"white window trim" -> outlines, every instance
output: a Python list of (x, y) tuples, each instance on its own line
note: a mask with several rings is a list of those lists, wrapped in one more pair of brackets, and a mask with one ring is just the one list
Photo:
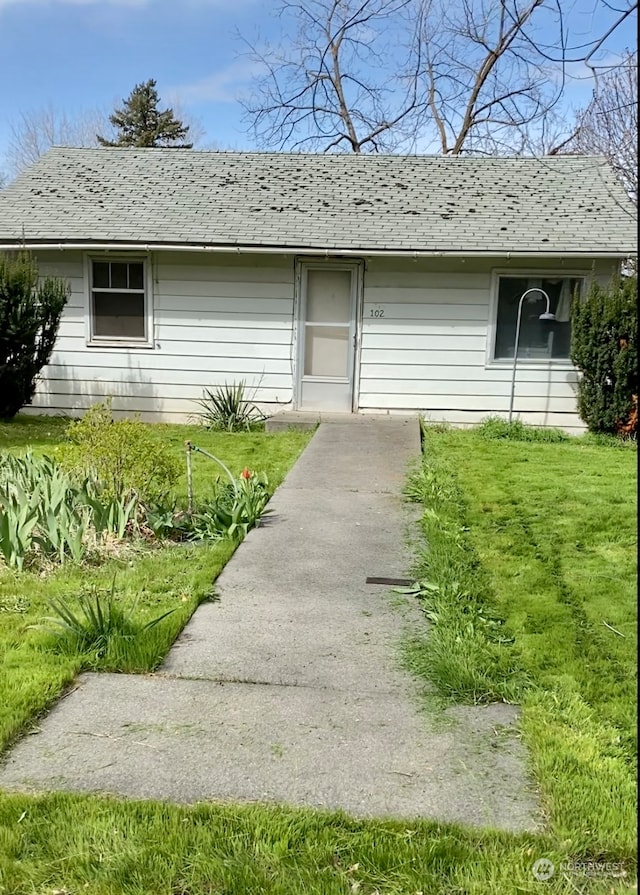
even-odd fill
[[(151, 256), (147, 254), (132, 254), (96, 252), (97, 253), (85, 253), (84, 258), (85, 329), (86, 333), (86, 346), (94, 348), (130, 348), (151, 349), (155, 347), (154, 332), (152, 279), (153, 273)], [(145, 322), (146, 337), (139, 339), (127, 337), (105, 337), (95, 336), (93, 330), (92, 287), (92, 265), (93, 261), (129, 262), (143, 262)]]
[[(500, 268), (491, 270), (491, 284), (489, 314), (489, 321), (487, 337), (485, 367), (493, 369), (511, 369), (513, 365), (513, 359), (495, 359), (494, 355), (497, 324), (499, 278), (504, 275), (513, 278), (532, 278), (545, 279), (552, 278), (583, 279), (583, 295), (588, 286), (588, 282), (592, 275), (592, 271), (551, 268), (528, 268), (522, 269)], [(538, 369), (551, 366), (555, 369), (561, 369), (574, 370), (574, 366), (568, 358), (519, 358), (517, 364), (519, 369), (525, 368)]]

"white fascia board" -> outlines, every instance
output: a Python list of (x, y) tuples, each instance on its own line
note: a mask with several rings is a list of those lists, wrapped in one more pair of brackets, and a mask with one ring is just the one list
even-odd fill
[(347, 256), (352, 257), (392, 257), (412, 259), (416, 258), (461, 257), (496, 258), (557, 258), (578, 257), (623, 259), (636, 254), (638, 249), (623, 249), (608, 251), (597, 250), (529, 251), (443, 250), (420, 250), (349, 248), (334, 247), (330, 248), (316, 248), (289, 246), (208, 245), (151, 243), (43, 242), (28, 242), (0, 243), (0, 251), (13, 251), (23, 249), (34, 251), (52, 250), (57, 251), (73, 250), (109, 252), (135, 251), (140, 252), (161, 251), (186, 253), (263, 254), (294, 255), (321, 257)]

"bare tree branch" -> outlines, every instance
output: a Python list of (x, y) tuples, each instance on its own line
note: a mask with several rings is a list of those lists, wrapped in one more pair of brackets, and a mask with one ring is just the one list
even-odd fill
[(519, 5), (517, 0), (465, 0), (460, 4), (431, 3), (424, 17), (423, 39), (427, 61), (424, 74), (424, 92), (428, 113), (422, 121), (426, 130), (432, 122), (438, 133), (442, 153), (504, 151), (504, 144), (511, 142), (513, 147), (521, 144), (520, 131), (543, 119), (558, 101), (564, 85), (553, 81), (541, 66), (539, 57), (531, 53), (523, 37), (524, 29), (546, 10), (546, 0), (531, 0)]
[(534, 145), (550, 147), (562, 130), (558, 113), (567, 84), (566, 63), (582, 61), (596, 78), (596, 58), (612, 35), (633, 13), (637, 0), (619, 9), (609, 0), (594, 0), (595, 8), (610, 14), (601, 32), (583, 45), (573, 39), (562, 12), (564, 0), (319, 0), (281, 0), (277, 11), (284, 25), (283, 43), (277, 46), (245, 42), (252, 60), (263, 68), (244, 111), (259, 145), (271, 148), (352, 151), (426, 151), (435, 144), (442, 154), (523, 152)]
[[(263, 72), (254, 85), (253, 97), (245, 105), (246, 116), (259, 145), (276, 148), (345, 149), (354, 152), (383, 150), (392, 151), (409, 145), (413, 137), (408, 139), (401, 126), (415, 112), (417, 105), (417, 80), (421, 64), (420, 43), (416, 35), (416, 22), (410, 19), (415, 0), (282, 0), (277, 14), (296, 25), (294, 32), (285, 38), (282, 46), (258, 45), (244, 40), (253, 61), (261, 64)], [(393, 29), (404, 36), (405, 47), (390, 47), (388, 36)]]
[(100, 129), (110, 129), (107, 113), (97, 109), (86, 110), (76, 115), (69, 115), (50, 104), (41, 108), (21, 113), (17, 120), (10, 125), (10, 134), (6, 152), (6, 157), (10, 172), (14, 175), (37, 160), (53, 145), (86, 147), (97, 146), (96, 134)]
[(563, 151), (584, 154), (604, 156), (612, 166), (625, 190), (636, 205), (638, 196), (638, 86), (637, 51), (626, 51), (620, 66), (601, 76), (599, 84), (588, 106), (577, 114), (574, 127), (570, 136), (552, 150), (552, 155)]

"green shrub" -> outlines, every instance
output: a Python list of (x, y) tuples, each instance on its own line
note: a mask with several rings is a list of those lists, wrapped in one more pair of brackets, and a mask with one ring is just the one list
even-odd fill
[(265, 420), (265, 416), (252, 400), (244, 381), (240, 381), (236, 384), (225, 384), (212, 390), (208, 389), (204, 390), (202, 399), (197, 402), (203, 409), (198, 415), (204, 426), (209, 429), (233, 432), (238, 431), (248, 431), (255, 428)]
[(578, 388), (578, 410), (590, 432), (637, 437), (638, 360), (637, 355), (637, 276), (615, 280), (606, 288), (594, 282), (587, 296), (575, 300), (572, 307), (572, 329), (571, 360), (581, 372)]
[(570, 440), (570, 436), (565, 432), (557, 428), (547, 427), (537, 427), (528, 425), (517, 419), (509, 421), (499, 416), (488, 416), (476, 428), (477, 433), (482, 437), (487, 439), (508, 440), (530, 442), (556, 443)]
[(27, 253), (21, 253), (15, 257), (0, 257), (0, 419), (9, 420), (25, 405), (30, 403), (35, 392), (37, 377), (43, 366), (49, 361), (55, 342), (61, 316), (69, 294), (68, 284), (60, 279), (48, 278), (39, 281), (37, 266)]
[(93, 405), (82, 418), (70, 424), (67, 431), (70, 444), (61, 454), (61, 462), (68, 468), (99, 481), (102, 487), (104, 496), (119, 499), (136, 496), (142, 501), (152, 503), (164, 499), (179, 477), (179, 464), (170, 447), (159, 441), (145, 424), (138, 419), (113, 420), (110, 399), (105, 402)]

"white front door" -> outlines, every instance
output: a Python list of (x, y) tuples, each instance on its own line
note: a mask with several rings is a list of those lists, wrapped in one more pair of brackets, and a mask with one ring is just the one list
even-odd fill
[(357, 334), (356, 317), (359, 271), (358, 264), (323, 264), (303, 263), (300, 270), (300, 310), (298, 334), (298, 362), (297, 409), (342, 412), (353, 411), (355, 352)]

